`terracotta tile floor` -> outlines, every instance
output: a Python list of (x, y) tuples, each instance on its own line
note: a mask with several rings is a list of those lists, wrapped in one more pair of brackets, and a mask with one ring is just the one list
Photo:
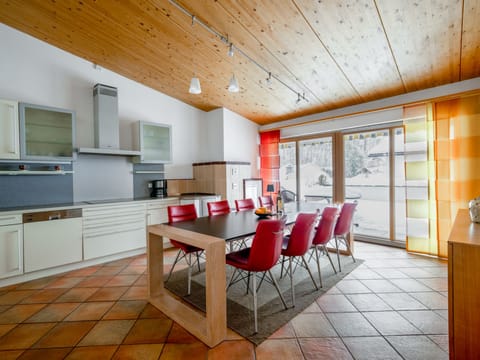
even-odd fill
[[(448, 359), (447, 288), (447, 262), (408, 254), (404, 250), (356, 242), (357, 257), (366, 260), (363, 264), (305, 310), (276, 332), (258, 347), (229, 330), (227, 340), (213, 349), (208, 348), (146, 301), (146, 259), (144, 255), (116, 261), (0, 289), (0, 359), (258, 359)], [(166, 251), (165, 269), (167, 272), (177, 252)]]

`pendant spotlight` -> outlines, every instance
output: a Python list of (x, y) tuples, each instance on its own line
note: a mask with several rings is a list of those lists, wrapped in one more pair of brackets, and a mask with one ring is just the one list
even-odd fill
[(193, 76), (190, 83), (189, 92), (191, 94), (200, 94), (201, 92), (201, 87), (200, 83), (199, 78), (194, 75), (194, 78)]
[(228, 88), (228, 91), (234, 93), (239, 92), (239, 85), (237, 80), (235, 76), (235, 74), (233, 74), (231, 79), (230, 80)]
[[(304, 91), (302, 94), (291, 87), (291, 86), (275, 75), (267, 68), (259, 63), (253, 58), (241, 49), (236, 46), (229, 40), (228, 36), (225, 36), (201, 20), (197, 18), (175, 0), (169, 0), (169, 2), (184, 14), (192, 18), (192, 25), (196, 22), (202, 26), (206, 30), (213, 35), (220, 39), (220, 41), (228, 46), (228, 51), (227, 53), (229, 57), (233, 57), (235, 51), (241, 55), (249, 61), (267, 74), (266, 82), (270, 87), (273, 79), (295, 94), (297, 96), (296, 103), (298, 104), (303, 100), (307, 102), (309, 101), (306, 97)], [(198, 78), (195, 75), (191, 80), (189, 92), (193, 94), (197, 94), (201, 93), (200, 82)], [(228, 85), (228, 92), (238, 92), (240, 88), (234, 73)], [(192, 92), (197, 91), (199, 92)]]
[[(202, 92), (199, 78), (197, 77), (195, 73), (190, 82), (189, 91), (190, 94), (199, 94)], [(195, 21), (195, 17), (196, 16), (192, 15), (192, 28), (194, 25)], [(192, 57), (192, 63), (195, 67), (195, 63)], [(195, 47), (195, 43), (193, 41), (193, 48)]]

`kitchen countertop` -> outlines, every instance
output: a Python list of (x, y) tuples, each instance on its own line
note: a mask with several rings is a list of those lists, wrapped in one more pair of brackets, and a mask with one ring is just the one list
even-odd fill
[(29, 206), (7, 207), (0, 207), (0, 213), (5, 213), (14, 212), (41, 211), (44, 209), (62, 209), (84, 207), (99, 205), (103, 205), (120, 203), (125, 202), (146, 202), (162, 200), (174, 199), (178, 199), (178, 196), (168, 196), (170, 197), (156, 198), (147, 197), (137, 198), (123, 198), (111, 199), (95, 200), (91, 200), (76, 202), (65, 203), (51, 204), (41, 204)]

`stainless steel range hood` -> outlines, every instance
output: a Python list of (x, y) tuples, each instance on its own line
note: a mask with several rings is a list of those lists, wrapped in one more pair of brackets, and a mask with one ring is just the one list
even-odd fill
[(96, 84), (93, 89), (94, 103), (94, 132), (95, 148), (79, 148), (77, 152), (82, 153), (109, 155), (132, 156), (137, 156), (141, 154), (141, 151), (123, 150), (119, 149), (119, 130), (118, 107), (118, 93), (117, 88), (101, 84)]

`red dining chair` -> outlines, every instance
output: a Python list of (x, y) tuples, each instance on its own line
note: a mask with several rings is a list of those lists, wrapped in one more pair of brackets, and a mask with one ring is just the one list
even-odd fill
[[(233, 282), (245, 280), (245, 277), (250, 278), (250, 273), (254, 272), (252, 284), (254, 308), (254, 325), (255, 333), (258, 333), (257, 314), (257, 288), (256, 279), (257, 273), (261, 273), (268, 274), (272, 283), (277, 291), (285, 309), (287, 309), (286, 303), (282, 295), (277, 282), (271, 272), (271, 268), (276, 264), (280, 256), (282, 246), (283, 230), (283, 222), (280, 220), (263, 220), (258, 223), (251, 247), (240, 250), (226, 255), (226, 263), (235, 268), (231, 276), (227, 286), (227, 290)], [(234, 281), (234, 277), (238, 270), (243, 271), (243, 277)], [(244, 272), (247, 272), (246, 276)]]
[(261, 207), (266, 207), (272, 210), (274, 205), (272, 197), (269, 195), (266, 196), (260, 196), (258, 197), (259, 203)]
[[(184, 258), (188, 265), (188, 285), (187, 294), (190, 295), (191, 287), (192, 262), (191, 255), (195, 254), (197, 258), (198, 268), (200, 272), (200, 268), (199, 256), (203, 251), (203, 249), (190, 245), (181, 242), (176, 240), (170, 239), (171, 244), (175, 247), (179, 249), (175, 260), (171, 268), (168, 276), (166, 282), (169, 280), (175, 266), (180, 260)], [(187, 204), (183, 205), (167, 206), (169, 223), (173, 223), (182, 221), (193, 220), (197, 219), (197, 212), (194, 204)]]
[(235, 204), (237, 212), (238, 211), (243, 211), (248, 210), (255, 209), (255, 204), (253, 200), (254, 199), (249, 198), (247, 199), (243, 199), (235, 200)]
[(336, 223), (333, 234), (335, 239), (335, 244), (337, 252), (337, 257), (339, 269), (339, 272), (341, 272), (341, 266), (339, 252), (339, 244), (342, 240), (355, 263), (356, 261), (353, 254), (354, 253), (350, 250), (350, 246), (347, 237), (347, 235), (351, 232), (353, 223), (353, 217), (355, 209), (356, 209), (357, 203), (344, 203), (341, 210)]
[(318, 289), (307, 262), (305, 259), (305, 255), (312, 245), (314, 227), (317, 217), (317, 213), (300, 213), (297, 217), (290, 234), (284, 237), (282, 250), (281, 254), (283, 257), (281, 274), (283, 275), (283, 266), (285, 257), (289, 257), (289, 264), (288, 269), (286, 272), (290, 277), (291, 293), (293, 306), (295, 306), (295, 292), (293, 282), (293, 270), (292, 263), (293, 259), (298, 257), (302, 259), (300, 263), (308, 272), (316, 290)]
[(230, 213), (230, 207), (228, 201), (229, 200), (219, 200), (221, 201), (208, 202), (207, 204), (208, 212), (209, 216), (213, 216), (217, 215), (226, 214)]
[(323, 211), (312, 241), (312, 249), (314, 250), (316, 257), (317, 267), (320, 284), (320, 287), (323, 287), (321, 275), (320, 265), (319, 250), (321, 250), (326, 254), (335, 273), (337, 273), (329, 253), (325, 245), (332, 239), (333, 235), (333, 231), (335, 226), (338, 213), (338, 209), (335, 207), (326, 207)]

